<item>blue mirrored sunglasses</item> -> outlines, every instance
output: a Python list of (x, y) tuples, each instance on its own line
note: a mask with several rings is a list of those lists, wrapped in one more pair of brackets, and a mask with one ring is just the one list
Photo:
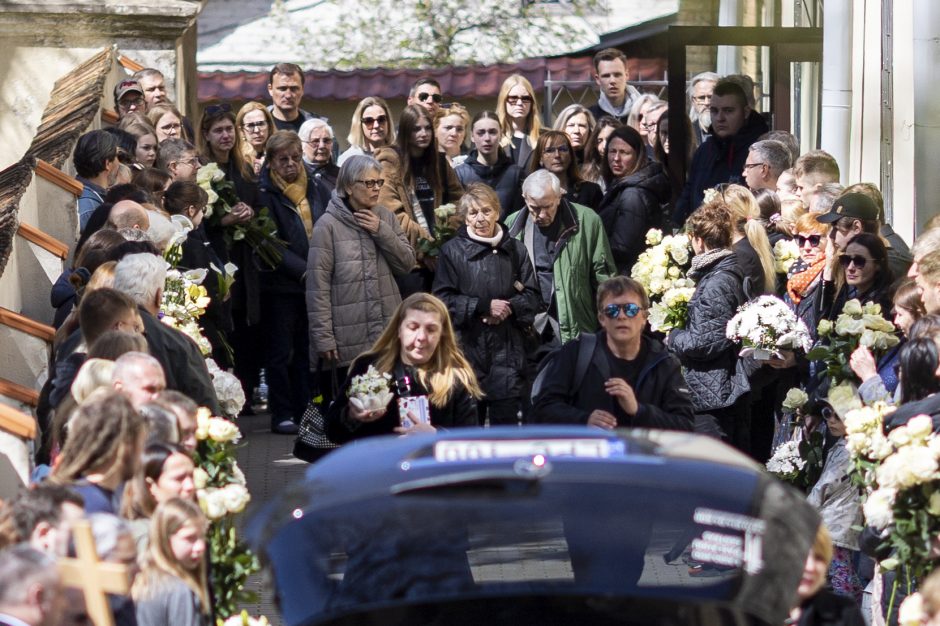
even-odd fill
[(618, 318), (621, 311), (629, 318), (634, 318), (643, 310), (640, 306), (634, 303), (622, 304), (612, 304), (605, 305), (604, 309), (604, 313), (608, 318), (613, 319)]

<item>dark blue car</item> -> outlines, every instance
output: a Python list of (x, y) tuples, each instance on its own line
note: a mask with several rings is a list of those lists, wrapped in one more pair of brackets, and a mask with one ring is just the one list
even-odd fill
[(468, 625), (570, 624), (705, 625), (782, 623), (788, 612), (820, 519), (799, 493), (774, 480), (745, 456), (712, 439), (684, 433), (541, 428), (470, 429), (426, 436), (375, 438), (344, 446), (311, 467), (304, 478), (254, 515), (248, 528), (251, 541), (272, 572), (282, 616), (287, 625), (415, 624)]

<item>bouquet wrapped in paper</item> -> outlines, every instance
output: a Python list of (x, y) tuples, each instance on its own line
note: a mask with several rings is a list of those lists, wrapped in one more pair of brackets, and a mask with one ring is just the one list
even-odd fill
[(455, 221), (457, 213), (456, 206), (451, 203), (446, 203), (434, 209), (434, 215), (435, 221), (432, 238), (420, 238), (418, 242), (418, 252), (425, 256), (431, 257), (435, 257), (439, 256), (441, 247), (456, 234), (457, 225)]
[(650, 299), (651, 305), (649, 320), (651, 329), (655, 331), (666, 332), (675, 328), (683, 328), (687, 320), (688, 303), (694, 292), (694, 282), (687, 278), (686, 274), (691, 264), (692, 254), (690, 241), (687, 235), (663, 235), (659, 229), (651, 229), (646, 236), (646, 242), (650, 247), (640, 255), (636, 263), (631, 270), (631, 277), (643, 285)]
[(810, 351), (811, 338), (807, 327), (782, 300), (775, 296), (764, 295), (743, 305), (727, 324), (726, 335), (729, 339), (744, 344), (740, 356), (751, 356), (758, 360), (766, 360), (773, 356), (780, 356), (781, 349)]
[(391, 376), (387, 373), (378, 372), (371, 364), (365, 373), (352, 378), (348, 393), (350, 404), (360, 411), (373, 411), (380, 410), (386, 407), (393, 397), (390, 387)]
[(800, 257), (800, 250), (798, 244), (794, 241), (790, 239), (780, 239), (773, 247), (775, 271), (780, 274), (786, 274), (790, 268)]

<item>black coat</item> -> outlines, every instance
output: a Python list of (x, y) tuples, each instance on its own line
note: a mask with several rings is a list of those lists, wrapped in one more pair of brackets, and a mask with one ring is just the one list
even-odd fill
[(647, 336), (643, 336), (645, 360), (633, 388), (640, 408), (635, 416), (630, 417), (621, 410), (616, 400), (605, 391), (605, 368), (600, 363), (607, 358), (603, 344), (606, 340), (606, 332), (596, 333), (597, 339), (591, 360), (580, 384), (574, 379), (581, 337), (570, 341), (557, 351), (547, 364), (543, 385), (534, 401), (532, 422), (566, 424), (585, 424), (593, 410), (605, 410), (617, 416), (619, 426), (691, 431), (693, 424), (693, 405), (677, 358), (667, 351), (659, 341)]
[[(221, 270), (228, 261), (228, 255), (220, 256), (218, 249), (212, 245), (207, 234), (205, 220), (200, 226), (190, 231), (182, 245), (182, 253), (179, 266), (181, 270), (206, 269), (208, 274), (202, 284), (211, 299), (206, 311), (197, 321), (213, 348), (213, 357), (223, 369), (232, 365), (226, 344), (225, 334), (233, 330), (232, 307), (232, 300), (223, 298), (219, 290), (219, 281), (217, 273), (212, 266)], [(226, 252), (223, 245), (222, 253)]]
[[(496, 247), (470, 239), (466, 226), (461, 226), (456, 236), (442, 246), (432, 292), (445, 302), (458, 335), (461, 348), (473, 366), (487, 399), (495, 400), (520, 397), (525, 385), (526, 360), (525, 330), (532, 326), (536, 314), (542, 310), (541, 296), (533, 268), (522, 242), (508, 236), (506, 229), (501, 227), (502, 239)], [(513, 315), (498, 325), (485, 324), (482, 320), (490, 312), (490, 304), (493, 299), (509, 300)]]
[(571, 202), (585, 206), (597, 211), (604, 197), (604, 193), (598, 184), (590, 181), (581, 181), (575, 185), (569, 184), (569, 188), (564, 196)]
[[(393, 434), (395, 428), (401, 425), (396, 395), (390, 402), (384, 415), (373, 422), (355, 422), (346, 415), (349, 402), (348, 391), (353, 377), (365, 373), (370, 365), (374, 364), (374, 358), (364, 355), (353, 362), (348, 371), (347, 378), (334, 401), (329, 408), (325, 417), (325, 432), (332, 441), (339, 444), (366, 437)], [(430, 406), (430, 414), (431, 424), (438, 428), (473, 427), (478, 425), (476, 402), (465, 387), (458, 386), (453, 388), (447, 404), (443, 407)], [(413, 388), (420, 395), (423, 391), (415, 377), (411, 375)], [(396, 388), (393, 383), (390, 387), (395, 394)]]
[(454, 169), (461, 184), (465, 188), (474, 182), (482, 182), (494, 189), (501, 205), (501, 221), (507, 216), (521, 209), (523, 204), (521, 186), (525, 176), (521, 167), (517, 165), (502, 151), (498, 151), (498, 158), (495, 164), (491, 166), (479, 162), (477, 149), (473, 149), (467, 156), (466, 160)]
[(858, 605), (853, 599), (838, 595), (826, 589), (822, 589), (801, 606), (802, 612), (797, 623), (798, 626), (864, 626), (865, 622)]
[(317, 180), (322, 182), (330, 194), (335, 188), (340, 168), (332, 161), (324, 165), (320, 166), (308, 164), (308, 172), (312, 170), (314, 176)]
[(671, 331), (667, 342), (686, 368), (685, 374), (697, 413), (730, 406), (749, 389), (747, 375), (739, 361), (737, 344), (726, 337), (726, 325), (745, 301), (742, 285), (744, 277), (735, 257), (733, 253), (720, 259), (701, 271), (696, 278), (696, 289), (688, 305), (688, 322), (685, 328)]
[(690, 213), (703, 203), (704, 191), (722, 183), (731, 183), (744, 184), (742, 173), (750, 146), (763, 134), (769, 130), (765, 121), (759, 113), (752, 111), (742, 127), (735, 135), (723, 139), (711, 133), (694, 153), (684, 188), (677, 202), (673, 220), (674, 225), (681, 226)]
[(670, 187), (668, 178), (659, 163), (651, 162), (638, 171), (611, 183), (597, 210), (601, 218), (609, 240), (618, 272), (628, 274), (641, 252), (646, 248), (645, 237), (648, 230), (652, 228), (660, 228), (663, 224), (662, 206), (670, 201)]
[(746, 237), (733, 244), (732, 248), (739, 265), (741, 268), (746, 281), (744, 287), (745, 295), (749, 298), (754, 298), (766, 292), (768, 287), (765, 283), (765, 278), (762, 264), (759, 255)]
[[(261, 292), (291, 293), (304, 296), (303, 276), (306, 271), (309, 248), (309, 242), (302, 219), (289, 200), (273, 183), (267, 163), (261, 171), (259, 187), (259, 206), (269, 208), (271, 217), (277, 225), (277, 236), (287, 244), (282, 249), (283, 257), (281, 262), (275, 270), (262, 269), (261, 284)], [(307, 175), (307, 198), (314, 223), (323, 216), (331, 195), (308, 168)]]

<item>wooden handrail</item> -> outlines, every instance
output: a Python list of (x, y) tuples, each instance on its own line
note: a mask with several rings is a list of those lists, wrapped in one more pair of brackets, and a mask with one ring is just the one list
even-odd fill
[(29, 241), (64, 260), (68, 257), (68, 246), (62, 242), (33, 226), (21, 222), (18, 226), (18, 234)]
[(124, 68), (133, 73), (144, 69), (144, 65), (128, 57), (123, 55), (119, 55), (118, 61)]
[(35, 439), (37, 430), (36, 420), (31, 416), (15, 409), (5, 404), (0, 403), (0, 429), (4, 430), (24, 439)]
[(39, 392), (35, 390), (13, 382), (0, 378), (0, 395), (5, 396), (17, 401), (34, 407), (38, 406), (39, 400)]
[(41, 159), (37, 159), (35, 169), (37, 175), (67, 191), (72, 193), (75, 197), (80, 197), (83, 191), (83, 185), (74, 178)]
[(101, 115), (102, 121), (112, 126), (117, 124), (119, 120), (117, 113), (110, 109), (102, 108), (101, 111)]
[(20, 331), (44, 340), (51, 343), (55, 335), (55, 329), (52, 327), (0, 306), (0, 324)]

